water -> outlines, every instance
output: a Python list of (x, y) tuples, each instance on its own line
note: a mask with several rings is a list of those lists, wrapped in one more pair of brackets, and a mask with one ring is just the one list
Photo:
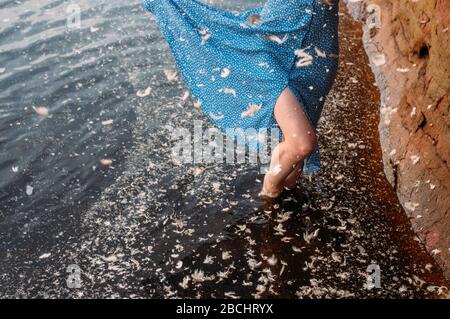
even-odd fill
[[(139, 12), (139, 6), (127, 6), (109, 1), (96, 2), (78, 1), (82, 11), (81, 29), (71, 30), (67, 28), (67, 1), (2, 1), (0, 15), (0, 66), (4, 69), (0, 77), (0, 117), (1, 139), (0, 172), (0, 206), (3, 244), (10, 247), (25, 234), (37, 228), (47, 228), (55, 221), (59, 227), (67, 227), (65, 212), (70, 206), (77, 207), (97, 196), (119, 171), (124, 153), (133, 143), (131, 129), (136, 117), (134, 108), (138, 101), (134, 93), (136, 83), (135, 72), (139, 68), (138, 63), (145, 63), (145, 36), (135, 30), (138, 26), (125, 23)], [(48, 111), (49, 116), (40, 116), (33, 109), (44, 106)], [(100, 164), (100, 159), (113, 159), (113, 167), (108, 167)], [(103, 121), (112, 121), (112, 125), (102, 125)], [(144, 59), (135, 59), (133, 55), (142, 55)]]
[[(176, 127), (192, 128), (194, 120), (204, 119), (204, 127), (210, 125), (190, 99), (184, 99), (186, 90), (179, 78), (168, 82), (164, 70), (176, 70), (173, 59), (150, 14), (143, 9), (140, 2), (108, 1), (76, 1), (81, 10), (81, 29), (68, 29), (66, 11), (69, 1), (0, 1), (0, 260), (1, 296), (38, 297), (206, 297), (210, 296), (277, 297), (323, 296), (352, 297), (386, 297), (437, 296), (440, 287), (447, 284), (438, 267), (417, 242), (392, 191), (383, 176), (376, 128), (378, 119), (378, 96), (361, 47), (358, 25), (343, 17), (341, 36), (343, 54), (338, 82), (330, 97), (320, 129), (325, 168), (321, 174), (304, 182), (309, 199), (294, 193), (271, 206), (255, 200), (262, 178), (257, 168), (251, 165), (202, 164), (176, 165), (170, 161), (170, 132)], [(378, 263), (383, 271), (383, 290), (364, 289), (366, 267)], [(213, 5), (242, 10), (260, 5), (263, 1), (211, 1)], [(67, 287), (67, 267), (73, 264), (81, 269), (81, 289)], [(141, 97), (136, 94), (149, 88), (149, 95)], [(35, 110), (48, 110), (48, 115), (39, 115)]]

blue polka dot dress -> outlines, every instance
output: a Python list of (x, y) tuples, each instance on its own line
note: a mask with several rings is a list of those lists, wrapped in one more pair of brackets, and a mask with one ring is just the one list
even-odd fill
[[(326, 97), (335, 79), (338, 62), (338, 0), (334, 0), (331, 5), (322, 0), (270, 0), (263, 6), (241, 12), (234, 12), (211, 6), (198, 0), (144, 0), (145, 7), (155, 15), (158, 27), (168, 43), (186, 85), (208, 118), (226, 134), (241, 142), (245, 140), (251, 149), (260, 149), (263, 143), (267, 143), (265, 138), (260, 138), (260, 133), (278, 127), (273, 114), (273, 109), (279, 96), (288, 86), (298, 99), (313, 127), (317, 127)], [(304, 173), (311, 174), (320, 170), (319, 146), (315, 151), (305, 160)]]

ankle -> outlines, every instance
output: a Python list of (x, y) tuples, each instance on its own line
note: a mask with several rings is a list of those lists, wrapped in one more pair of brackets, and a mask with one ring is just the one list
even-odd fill
[(263, 184), (262, 191), (261, 189), (261, 194), (271, 197), (278, 197), (281, 193), (283, 190), (283, 186), (281, 185), (277, 185), (270, 182), (265, 181)]

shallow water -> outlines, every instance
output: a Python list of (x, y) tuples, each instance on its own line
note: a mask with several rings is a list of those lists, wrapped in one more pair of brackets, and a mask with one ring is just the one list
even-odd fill
[[(2, 1), (0, 5), (0, 104), (1, 151), (0, 158), (0, 200), (2, 245), (10, 249), (30, 232), (37, 231), (48, 232), (50, 228), (67, 228), (72, 218), (66, 212), (69, 206), (75, 209), (93, 199), (110, 183), (120, 168), (124, 153), (133, 143), (131, 129), (136, 117), (135, 111), (136, 97), (134, 93), (137, 79), (134, 73), (145, 58), (145, 36), (134, 29), (139, 26), (125, 23), (132, 17), (142, 13), (137, 6), (124, 6), (123, 2), (99, 1), (77, 1), (81, 8), (82, 19), (80, 29), (68, 29), (67, 24), (67, 1)], [(100, 159), (113, 159), (113, 166), (108, 168), (100, 164)], [(34, 110), (39, 107), (47, 109), (48, 116), (41, 116)], [(112, 121), (112, 125), (102, 125), (103, 121)], [(140, 55), (144, 57), (136, 61), (133, 55)]]
[[(136, 118), (136, 104), (145, 103), (147, 107), (152, 108), (152, 99), (143, 100), (135, 95), (142, 85), (150, 85), (160, 73), (163, 46), (160, 39), (155, 41), (155, 26), (150, 23), (151, 16), (145, 12), (139, 1), (128, 5), (121, 1), (76, 1), (81, 11), (80, 28), (68, 28), (68, 13), (69, 1), (1, 1), (0, 6), (0, 127), (1, 131), (0, 180), (0, 208), (3, 227), (16, 226), (26, 223), (30, 227), (36, 224), (45, 224), (46, 214), (54, 214), (70, 205), (77, 205), (96, 196), (111, 182), (116, 170), (120, 169), (124, 153), (133, 143), (132, 128)], [(105, 167), (98, 162), (102, 159), (113, 159), (113, 169)], [(44, 106), (50, 114), (42, 117), (34, 110)], [(103, 125), (104, 120), (112, 124)], [(27, 195), (27, 188), (32, 195)]]
[[(0, 127), (0, 219), (0, 275), (2, 279), (0, 295), (26, 297), (323, 297), (435, 297), (446, 283), (438, 267), (416, 240), (393, 192), (383, 176), (377, 129), (379, 99), (361, 44), (359, 27), (346, 16), (341, 17), (341, 71), (327, 104), (320, 128), (324, 168), (320, 174), (303, 182), (307, 198), (293, 193), (270, 206), (255, 200), (262, 177), (253, 165), (202, 164), (176, 165), (170, 161), (170, 132), (176, 127), (192, 128), (194, 120), (202, 120), (205, 127), (210, 125), (190, 99), (183, 99), (186, 90), (179, 78), (169, 82), (163, 70), (175, 70), (173, 59), (150, 14), (143, 9), (139, 1), (127, 5), (122, 1), (77, 1), (81, 8), (81, 29), (67, 29), (67, 1), (1, 1), (0, 8)], [(378, 264), (382, 271), (382, 289), (365, 290), (367, 266)], [(73, 290), (67, 286), (67, 267), (73, 264), (81, 269), (81, 287)], [(258, 6), (263, 1), (229, 1), (225, 8), (240, 10)], [(47, 107), (48, 116), (38, 115), (33, 107)], [(140, 98), (136, 93), (149, 87), (149, 95)], [(112, 160), (112, 165), (102, 165), (101, 159)]]

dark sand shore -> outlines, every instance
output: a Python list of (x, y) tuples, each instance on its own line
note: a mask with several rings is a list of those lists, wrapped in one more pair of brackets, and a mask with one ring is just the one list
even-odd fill
[[(298, 194), (287, 194), (277, 202), (265, 205), (256, 199), (262, 178), (257, 169), (249, 165), (174, 165), (170, 159), (170, 131), (175, 127), (191, 127), (194, 120), (203, 118), (199, 110), (193, 108), (192, 101), (182, 101), (184, 88), (180, 81), (169, 83), (161, 76), (150, 79), (153, 90), (147, 101), (136, 107), (138, 117), (133, 133), (135, 145), (129, 152), (124, 171), (92, 206), (71, 212), (77, 227), (55, 239), (56, 244), (45, 251), (37, 249), (25, 257), (9, 256), (4, 263), (1, 281), (0, 296), (77, 298), (82, 297), (132, 298), (283, 297), (293, 298), (348, 297), (372, 298), (377, 297), (437, 297), (446, 294), (446, 282), (439, 268), (416, 239), (394, 193), (384, 176), (377, 128), (379, 117), (379, 95), (362, 47), (360, 27), (346, 13), (341, 20), (341, 52), (339, 76), (327, 103), (319, 130), (322, 149), (323, 171), (303, 183), (307, 197)], [(372, 264), (379, 265), (381, 270), (381, 288), (367, 289), (367, 267)], [(67, 287), (67, 266), (76, 264), (81, 272), (81, 288), (73, 289)], [(173, 68), (173, 61), (166, 49), (154, 68)]]

